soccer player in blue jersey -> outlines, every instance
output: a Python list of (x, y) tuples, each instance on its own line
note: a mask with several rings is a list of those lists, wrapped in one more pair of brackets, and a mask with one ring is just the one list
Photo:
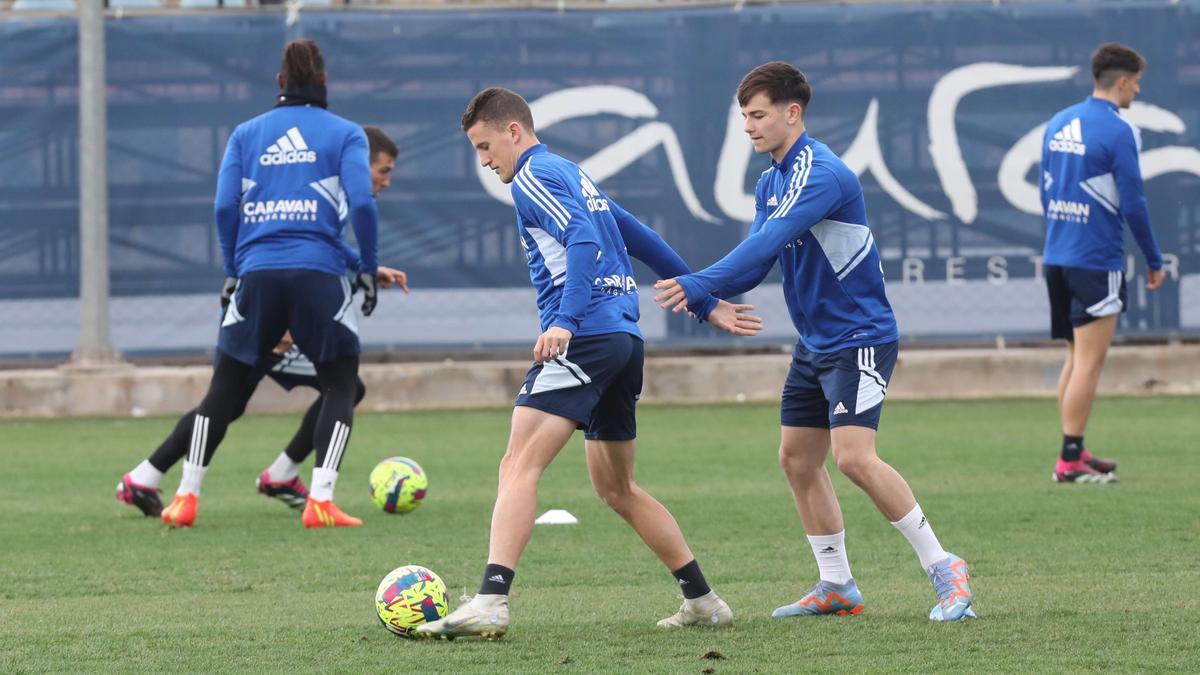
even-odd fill
[(1129, 107), (1138, 93), (1146, 61), (1137, 51), (1116, 42), (1101, 44), (1091, 58), (1095, 87), (1090, 97), (1057, 113), (1046, 126), (1041, 159), (1041, 198), (1047, 229), (1043, 258), (1050, 304), (1052, 338), (1066, 340), (1067, 352), (1057, 389), (1063, 442), (1052, 478), (1059, 482), (1100, 484), (1115, 482), (1116, 461), (1094, 457), (1084, 446), (1084, 435), (1105, 357), (1126, 302), (1123, 225), (1127, 224), (1148, 264), (1146, 289), (1157, 290), (1164, 280), (1163, 258), (1151, 227), (1139, 164), (1140, 131), (1121, 117), (1118, 110)]
[[(680, 257), (654, 232), (605, 195), (577, 165), (548, 151), (537, 139), (529, 106), (518, 94), (503, 88), (488, 88), (473, 97), (462, 118), (462, 126), (483, 165), (495, 171), (504, 183), (511, 184), (518, 230), (537, 297), (542, 332), (533, 349), (534, 364), (517, 396), (507, 450), (500, 464), (498, 493), (493, 512), (488, 559), (479, 593), (444, 619), (418, 627), (419, 636), (449, 638), (472, 635), (494, 640), (505, 633), (509, 625), (508, 594), (519, 559), (533, 531), (539, 477), (578, 428), (584, 428), (587, 465), (595, 491), (615, 511), (624, 518), (673, 574), (685, 597), (679, 612), (659, 622), (659, 626), (726, 625), (734, 619), (729, 607), (710, 589), (673, 516), (633, 480), (636, 429), (635, 406), (642, 387), (643, 345), (638, 325), (639, 306), (630, 255), (646, 263), (659, 274), (684, 274), (689, 270)], [(743, 313), (751, 308), (705, 298), (690, 308), (699, 316), (735, 334), (756, 334), (762, 322)]]
[[(117, 487), (117, 498), (151, 516), (160, 516), (163, 508), (157, 489), (166, 472), (189, 454), (193, 420), (198, 411), (194, 409), (181, 416), (172, 431), (154, 453), (124, 476)], [(309, 407), (288, 446), (257, 479), (256, 486), (260, 493), (279, 500), (293, 508), (305, 508), (309, 490), (299, 475), (299, 467), (312, 452), (316, 425), (324, 400), (319, 396)], [(314, 366), (293, 342), (288, 334), (270, 355), (260, 360), (232, 408), (231, 422), (239, 418), (262, 379), (267, 376), (288, 391), (300, 385), (322, 391)], [(390, 177), (399, 149), (381, 128), (365, 125), (363, 129), (368, 139), (373, 196), (377, 197), (380, 192), (390, 186)], [(403, 271), (379, 265), (379, 287), (387, 288), (396, 285), (407, 293), (407, 276)], [(348, 269), (355, 273), (362, 267), (359, 253), (342, 241), (341, 245)], [(355, 403), (360, 402), (365, 394), (365, 385), (358, 379)], [(177, 519), (186, 514), (177, 513)]]
[(777, 260), (782, 268), (785, 299), (799, 336), (782, 396), (780, 462), (790, 486), (820, 571), (820, 581), (799, 600), (774, 610), (773, 617), (861, 613), (864, 605), (845, 552), (843, 516), (824, 463), (831, 447), (839, 470), (869, 495), (879, 510), (910, 541), (940, 600), (930, 613), (931, 620), (954, 620), (972, 614), (966, 562), (943, 549), (904, 478), (875, 454), (876, 430), (897, 354), (898, 328), (885, 292), (880, 258), (867, 222), (864, 198), (857, 176), (828, 147), (806, 134), (804, 120), (812, 89), (801, 71), (782, 61), (756, 67), (741, 82), (736, 94), (754, 150), (772, 155), (773, 162), (757, 182), (756, 215), (747, 238), (725, 257), (705, 270), (658, 282), (658, 302), (676, 311), (710, 296), (733, 297), (758, 286)]
[(200, 483), (256, 367), (289, 332), (298, 347), (313, 362), (323, 401), (313, 436), (317, 455), (312, 486), (302, 518), (305, 527), (358, 526), (362, 521), (344, 514), (332, 501), (338, 469), (350, 436), (357, 383), (359, 344), (350, 283), (344, 275), (347, 260), (341, 241), (342, 219), (348, 213), (360, 247), (361, 262), (356, 280), (369, 302), (374, 302), (377, 279), (377, 208), (373, 197), (366, 136), (360, 127), (327, 111), (323, 56), (313, 40), (296, 40), (286, 45), (278, 80), (281, 90), (274, 109), (238, 126), (229, 139), (218, 177), (215, 213), (226, 278), (223, 294), (229, 302), (219, 334), (217, 363), (209, 390), (193, 417), (188, 455), (176, 499), (162, 513), (165, 522), (184, 527), (194, 523)]

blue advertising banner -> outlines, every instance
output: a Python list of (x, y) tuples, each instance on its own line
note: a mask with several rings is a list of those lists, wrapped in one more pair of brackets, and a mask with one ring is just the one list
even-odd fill
[[(271, 106), (282, 45), (297, 36), (317, 39), (326, 56), (331, 110), (356, 121), (384, 127), (401, 147), (392, 187), (381, 195), (381, 262), (408, 271), (415, 291), (407, 298), (385, 296), (378, 314), (363, 323), (364, 341), (373, 346), (524, 344), (536, 335), (536, 315), (507, 188), (479, 166), (458, 122), (471, 95), (490, 84), (511, 87), (531, 101), (539, 135), (553, 150), (579, 163), (609, 195), (658, 231), (695, 267), (707, 266), (739, 242), (753, 214), (753, 184), (769, 161), (751, 150), (733, 94), (742, 75), (765, 60), (788, 60), (806, 73), (815, 89), (805, 124), (860, 175), (901, 330), (907, 340), (1047, 337), (1048, 319), (1040, 257), (1044, 231), (1036, 180), (1043, 126), (1054, 113), (1091, 93), (1090, 53), (1101, 40), (1131, 44), (1149, 59), (1138, 101), (1123, 115), (1143, 132), (1142, 168), (1154, 227), (1167, 259), (1168, 282), (1155, 294), (1143, 289), (1144, 260), (1129, 242), (1130, 300), (1123, 335), (1200, 335), (1200, 8), (1192, 2), (1000, 5), (805, 5), (648, 11), (475, 13), (303, 11), (290, 26), (283, 14), (230, 12), (108, 20), (110, 239), (115, 342), (126, 352), (211, 348), (221, 274), (212, 216), (214, 176), (231, 129)], [(69, 352), (77, 335), (78, 179), (76, 28), (72, 19), (0, 21), (0, 308), (8, 318), (0, 353)], [(649, 302), (653, 274), (641, 267), (644, 325), (653, 342), (731, 344), (713, 329), (662, 313)], [(748, 296), (768, 319), (767, 340), (794, 340), (775, 274)]]

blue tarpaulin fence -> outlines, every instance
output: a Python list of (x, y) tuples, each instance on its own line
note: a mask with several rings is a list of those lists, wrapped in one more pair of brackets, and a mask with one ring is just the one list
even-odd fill
[[(1134, 283), (1122, 333), (1149, 336), (1200, 334), (1200, 9), (1195, 3), (782, 6), (607, 12), (501, 12), (305, 11), (290, 26), (282, 13), (169, 14), (107, 21), (110, 220), (114, 340), (122, 351), (199, 350), (213, 344), (220, 262), (211, 215), (215, 173), (231, 129), (272, 105), (281, 46), (292, 37), (314, 37), (326, 53), (331, 111), (388, 130), (401, 148), (392, 188), (381, 195), (381, 261), (410, 272), (415, 293), (408, 298), (385, 296), (379, 314), (364, 323), (364, 340), (373, 346), (523, 344), (537, 334), (532, 295), (505, 188), (479, 170), (458, 121), (470, 96), (488, 84), (512, 87), (532, 102), (540, 136), (553, 150), (581, 163), (610, 196), (661, 232), (694, 267), (712, 263), (740, 240), (752, 213), (753, 183), (768, 161), (752, 154), (732, 98), (741, 75), (765, 60), (784, 59), (803, 69), (815, 86), (806, 126), (859, 172), (902, 332), (910, 340), (1044, 337), (1048, 326), (1039, 257), (1043, 234), (1035, 181), (1040, 124), (1090, 92), (1089, 54), (1101, 40), (1119, 40), (1139, 49), (1149, 60), (1139, 100), (1126, 116), (1144, 132), (1143, 170), (1153, 222), (1172, 274), (1163, 290), (1150, 295)], [(5, 313), (0, 353), (65, 353), (78, 335), (78, 84), (75, 22), (66, 18), (0, 21), (0, 307)], [(642, 268), (644, 324), (651, 341), (730, 345), (713, 329), (663, 315), (646, 302), (653, 276)], [(775, 275), (749, 298), (767, 314), (770, 340), (792, 339)], [(1130, 271), (1142, 276), (1144, 261), (1130, 242)]]

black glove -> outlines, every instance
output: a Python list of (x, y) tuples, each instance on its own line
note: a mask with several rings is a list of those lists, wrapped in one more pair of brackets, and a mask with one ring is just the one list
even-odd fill
[(239, 282), (239, 277), (227, 276), (224, 279), (220, 299), (221, 306), (222, 310), (227, 309)]
[(376, 307), (378, 290), (376, 276), (360, 272), (355, 277), (354, 287), (355, 291), (361, 289), (364, 294), (363, 302), (361, 306), (362, 312), (364, 316), (370, 316)]

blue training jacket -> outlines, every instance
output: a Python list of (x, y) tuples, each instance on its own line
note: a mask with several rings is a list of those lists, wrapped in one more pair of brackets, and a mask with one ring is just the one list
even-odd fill
[(803, 133), (780, 163), (774, 162), (761, 176), (756, 187), (756, 215), (747, 238), (722, 259), (702, 271), (678, 278), (690, 300), (713, 292), (724, 299), (756, 288), (778, 260), (783, 272), (783, 287), (787, 305), (801, 342), (812, 352), (825, 353), (853, 347), (873, 346), (899, 340), (896, 320), (885, 293), (880, 257), (868, 224), (862, 189), (856, 175), (827, 146)]
[[(642, 260), (662, 278), (672, 278), (691, 270), (660, 236), (607, 197), (577, 165), (548, 151), (541, 143), (528, 149), (519, 158), (511, 192), (516, 210), (516, 219), (532, 282), (536, 290), (542, 332), (554, 325), (571, 331), (575, 337), (623, 332), (638, 336), (639, 300), (630, 255)], [(704, 319), (717, 303), (711, 296), (688, 308)]]
[(318, 106), (280, 106), (238, 126), (230, 137), (220, 169), (215, 204), (216, 220), (226, 276), (239, 276), (258, 269), (310, 269), (342, 275), (353, 253), (341, 239), (343, 219), (349, 215), (361, 252), (360, 271), (374, 275), (377, 270), (378, 210), (372, 195), (367, 139), (361, 127)]
[(1150, 268), (1158, 270), (1163, 266), (1162, 255), (1153, 233), (1143, 188), (1139, 159), (1141, 140), (1139, 130), (1121, 117), (1116, 103), (1088, 96), (1087, 100), (1060, 111), (1048, 123), (1043, 141), (1041, 161), (1041, 198), (1047, 229), (1043, 258), (1045, 264), (1111, 271), (1124, 269), (1123, 223), (1127, 223)]

